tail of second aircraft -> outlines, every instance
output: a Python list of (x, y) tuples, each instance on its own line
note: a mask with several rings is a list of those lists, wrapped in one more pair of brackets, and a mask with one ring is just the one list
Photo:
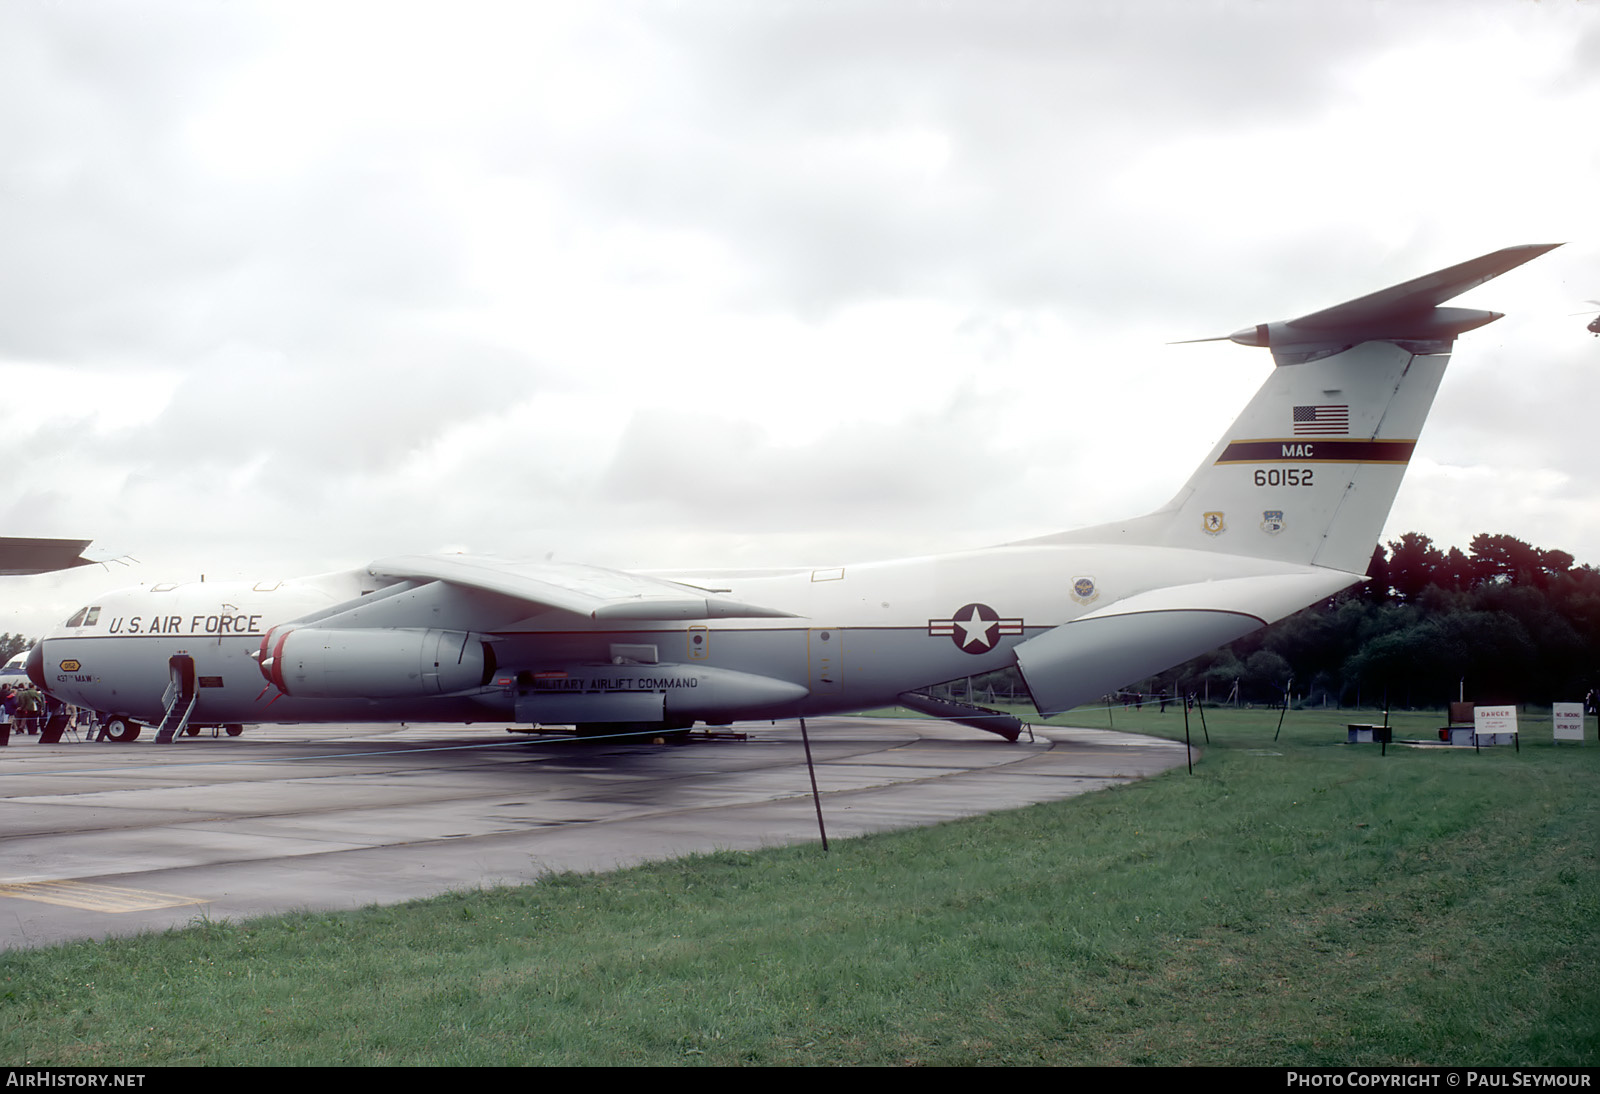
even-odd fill
[(1437, 305), (1554, 248), (1555, 244), (1508, 248), (1297, 319), (1247, 328), (1228, 337), (1240, 344), (1270, 348), (1277, 367), (1217, 445), (1169, 504), (1146, 516), (1030, 541), (1054, 543), (1121, 543), (1192, 548), (1362, 573), (1366, 569), (1442, 377), (1455, 336), (1500, 318), (1500, 313)]

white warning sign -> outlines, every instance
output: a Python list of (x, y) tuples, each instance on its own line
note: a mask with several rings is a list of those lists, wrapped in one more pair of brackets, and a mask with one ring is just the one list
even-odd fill
[(1573, 740), (1581, 742), (1584, 738), (1584, 718), (1583, 705), (1579, 703), (1554, 703), (1553, 708), (1553, 727), (1555, 740)]
[(1514, 734), (1518, 733), (1517, 724), (1516, 709), (1514, 705), (1505, 706), (1475, 706), (1474, 711), (1474, 733), (1480, 736), (1492, 734)]

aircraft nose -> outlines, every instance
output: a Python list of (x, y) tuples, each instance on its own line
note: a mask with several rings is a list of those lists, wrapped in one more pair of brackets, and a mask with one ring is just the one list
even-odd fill
[(41, 690), (48, 693), (49, 689), (45, 680), (44, 663), (44, 649), (45, 641), (37, 642), (28, 655), (25, 662), (26, 673), (31, 682)]

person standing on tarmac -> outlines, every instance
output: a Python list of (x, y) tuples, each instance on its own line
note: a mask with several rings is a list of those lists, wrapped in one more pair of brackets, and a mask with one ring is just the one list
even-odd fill
[(39, 730), (39, 716), (41, 712), (42, 698), (39, 692), (29, 684), (18, 693), (17, 706), (19, 731), (29, 734), (37, 734)]

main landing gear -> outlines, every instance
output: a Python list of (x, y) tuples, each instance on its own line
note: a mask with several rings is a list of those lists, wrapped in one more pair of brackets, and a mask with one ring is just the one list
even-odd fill
[(106, 735), (112, 742), (125, 743), (137, 740), (143, 728), (139, 724), (124, 716), (107, 717), (103, 722), (106, 731)]
[[(120, 743), (131, 743), (139, 738), (144, 727), (126, 716), (116, 715), (102, 718), (102, 723), (106, 729), (106, 736), (112, 741)], [(212, 726), (213, 731), (220, 729), (230, 737), (238, 737), (243, 733), (244, 725), (237, 723), (231, 723), (219, 726)], [(185, 736), (197, 736), (206, 726), (191, 724), (185, 727)]]

